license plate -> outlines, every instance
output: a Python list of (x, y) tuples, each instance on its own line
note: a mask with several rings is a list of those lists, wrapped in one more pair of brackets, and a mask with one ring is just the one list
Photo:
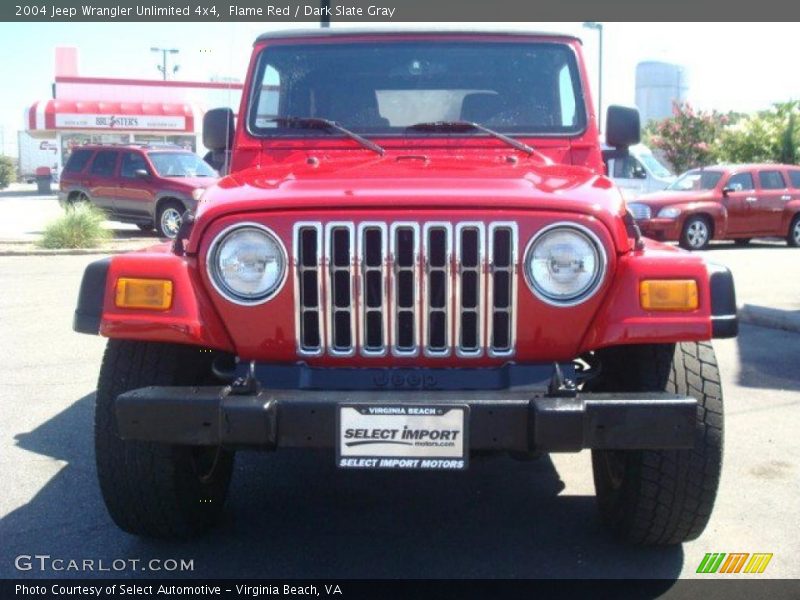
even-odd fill
[(416, 469), (434, 469), (455, 470), (466, 469), (468, 462), (468, 406), (414, 405), (376, 405), (351, 404), (338, 406), (337, 443), (337, 465), (341, 468)]

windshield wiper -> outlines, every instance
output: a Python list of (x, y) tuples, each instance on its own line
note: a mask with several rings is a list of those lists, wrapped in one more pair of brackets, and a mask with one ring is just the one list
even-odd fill
[(407, 127), (406, 131), (427, 131), (431, 132), (442, 131), (447, 131), (454, 132), (475, 130), (480, 131), (498, 139), (515, 148), (530, 155), (536, 154), (543, 159), (546, 157), (530, 146), (524, 143), (475, 122), (457, 120), (459, 121), (446, 121), (424, 122), (415, 124)]
[(289, 127), (296, 126), (337, 131), (362, 145), (364, 147), (374, 151), (381, 155), (385, 155), (385, 149), (379, 145), (346, 128), (331, 120), (323, 118), (311, 117), (304, 117), (284, 116), (270, 119), (268, 120)]

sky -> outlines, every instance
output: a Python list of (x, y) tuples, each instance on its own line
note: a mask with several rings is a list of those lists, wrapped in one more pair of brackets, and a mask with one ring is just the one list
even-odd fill
[[(264, 23), (0, 23), (0, 55), (7, 57), (0, 64), (0, 152), (16, 156), (17, 130), (23, 128), (23, 111), (35, 101), (51, 97), (55, 46), (76, 46), (79, 50), (79, 74), (86, 76), (157, 79), (161, 77), (155, 66), (161, 59), (149, 51), (152, 46), (179, 48), (177, 80), (207, 81), (214, 76), (244, 78), (252, 43), (259, 33), (271, 30), (314, 26), (310, 24)], [(634, 104), (636, 63), (645, 60), (659, 60), (682, 64), (689, 72), (688, 100), (698, 108), (748, 112), (768, 108), (772, 103), (800, 98), (800, 69), (792, 67), (798, 59), (797, 41), (800, 37), (800, 23), (604, 23), (603, 108), (613, 103)], [(379, 27), (494, 28), (525, 29), (571, 33), (584, 39), (584, 51), (597, 102), (598, 31), (583, 28), (581, 23), (565, 23), (419, 24), (383, 24)], [(377, 25), (332, 22), (332, 27), (373, 27)]]

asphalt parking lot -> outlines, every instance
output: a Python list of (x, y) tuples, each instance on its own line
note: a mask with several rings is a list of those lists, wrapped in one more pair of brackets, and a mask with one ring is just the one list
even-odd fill
[[(596, 518), (589, 454), (557, 455), (526, 463), (504, 458), (475, 459), (466, 473), (373, 473), (336, 471), (332, 453), (240, 453), (223, 523), (206, 538), (186, 544), (145, 541), (119, 532), (106, 514), (95, 478), (92, 440), (93, 394), (105, 340), (71, 332), (72, 313), (83, 267), (100, 256), (2, 256), (0, 264), (0, 390), (4, 415), (0, 422), (0, 479), (5, 486), (0, 499), (0, 577), (124, 576), (259, 577), (269, 578), (584, 577), (691, 577), (706, 552), (773, 552), (769, 577), (800, 578), (797, 492), (800, 487), (800, 369), (800, 334), (744, 324), (738, 339), (716, 341), (726, 400), (725, 462), (721, 487), (712, 521), (701, 539), (675, 548), (628, 548), (607, 537)], [(770, 241), (745, 249), (719, 244), (707, 256), (734, 269), (741, 302), (800, 311), (799, 251)], [(16, 571), (13, 561), (21, 554), (80, 560), (173, 558), (194, 560), (194, 571), (182, 573)]]

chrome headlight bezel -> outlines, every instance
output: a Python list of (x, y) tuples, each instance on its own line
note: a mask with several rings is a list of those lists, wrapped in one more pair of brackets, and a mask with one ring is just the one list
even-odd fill
[[(536, 297), (547, 304), (558, 307), (572, 307), (583, 303), (590, 299), (598, 292), (606, 278), (608, 261), (605, 248), (597, 235), (587, 227), (574, 222), (564, 221), (548, 225), (536, 233), (528, 243), (523, 256), (522, 268), (526, 282), (529, 288)], [(531, 271), (530, 265), (535, 247), (547, 235), (556, 230), (565, 230), (584, 239), (594, 251), (597, 267), (588, 286), (573, 296), (565, 297), (555, 297), (545, 292), (535, 280)]]
[[(245, 306), (253, 306), (262, 304), (272, 299), (282, 290), (288, 275), (288, 256), (285, 246), (279, 236), (270, 228), (255, 222), (241, 222), (229, 226), (219, 232), (209, 247), (206, 257), (206, 272), (215, 290), (225, 299), (235, 304)], [(246, 297), (233, 290), (224, 280), (218, 269), (217, 259), (219, 251), (227, 239), (232, 235), (246, 229), (254, 229), (270, 238), (276, 245), (279, 250), (281, 259), (280, 272), (275, 284), (269, 289), (255, 297)]]

